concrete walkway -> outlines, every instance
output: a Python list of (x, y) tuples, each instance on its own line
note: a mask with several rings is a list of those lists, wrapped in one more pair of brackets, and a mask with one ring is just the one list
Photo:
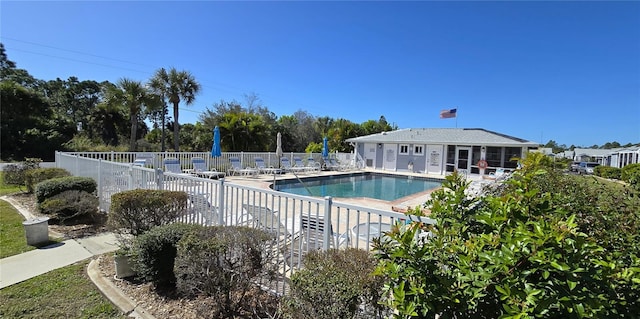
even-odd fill
[[(64, 267), (89, 258), (93, 259), (89, 264), (87, 270), (89, 277), (104, 296), (108, 299), (128, 317), (140, 319), (156, 319), (127, 296), (105, 277), (101, 273), (94, 258), (96, 256), (115, 251), (119, 248), (114, 233), (104, 233), (94, 236), (68, 240), (16, 255), (0, 259), (0, 289), (13, 285), (56, 269)], [(2, 196), (0, 199), (10, 202), (27, 220), (37, 217), (8, 196)], [(55, 237), (59, 235), (49, 231), (49, 237)]]
[(99, 255), (117, 250), (118, 248), (116, 239), (114, 235), (110, 233), (106, 233), (95, 236), (68, 240), (16, 255), (0, 259), (0, 289), (9, 286), (62, 267)]
[(101, 274), (94, 257), (117, 250), (118, 248), (115, 236), (111, 233), (105, 233), (94, 236), (69, 240), (20, 254), (0, 259), (0, 289), (10, 286), (56, 269), (64, 267), (86, 259), (93, 258), (87, 269), (89, 277), (104, 296), (108, 299), (126, 315), (131, 318), (146, 319), (155, 319), (154, 317), (138, 305)]

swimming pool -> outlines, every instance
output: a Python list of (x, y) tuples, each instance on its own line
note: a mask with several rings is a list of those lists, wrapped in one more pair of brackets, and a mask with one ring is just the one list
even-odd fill
[(365, 197), (390, 201), (421, 192), (437, 188), (441, 186), (442, 180), (411, 176), (406, 176), (378, 173), (365, 172), (342, 175), (309, 177), (299, 179), (289, 179), (276, 181), (275, 186), (272, 186), (275, 190), (300, 195), (323, 197), (327, 196), (347, 198), (352, 198)]

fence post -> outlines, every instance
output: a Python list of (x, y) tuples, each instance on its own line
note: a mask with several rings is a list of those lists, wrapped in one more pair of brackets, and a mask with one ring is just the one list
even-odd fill
[(324, 222), (325, 224), (323, 236), (323, 245), (322, 250), (327, 251), (330, 247), (330, 241), (333, 237), (331, 233), (332, 229), (331, 225), (332, 225), (331, 221), (332, 201), (332, 196), (327, 196), (323, 199), (325, 199)]
[(102, 175), (102, 159), (98, 159), (98, 168), (97, 187), (97, 194), (99, 201), (99, 205), (101, 209), (102, 207), (103, 199), (102, 195), (103, 193), (102, 186), (103, 188)]
[(159, 191), (164, 189), (164, 185), (163, 180), (164, 182), (163, 171), (160, 169), (155, 169), (156, 174), (156, 183)]
[(128, 182), (127, 189), (130, 190), (134, 189), (133, 185), (134, 183), (133, 168), (133, 164), (129, 164), (128, 171)]
[(74, 171), (73, 174), (77, 176), (82, 176), (79, 173), (79, 160), (80, 156), (79, 155), (75, 155), (74, 167)]
[(224, 183), (224, 178), (220, 178), (219, 180), (220, 182), (218, 192), (218, 225), (224, 225), (224, 213), (222, 212), (225, 212), (224, 193), (225, 186)]

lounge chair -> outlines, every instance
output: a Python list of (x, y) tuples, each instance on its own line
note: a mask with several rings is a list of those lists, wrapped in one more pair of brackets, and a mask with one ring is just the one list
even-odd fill
[(325, 228), (329, 227), (329, 237), (330, 235), (328, 246), (330, 248), (342, 248), (347, 247), (350, 241), (348, 233), (342, 234), (334, 233), (331, 223), (326, 223), (322, 217), (311, 214), (303, 214), (301, 217), (301, 238), (303, 242), (303, 251), (307, 252), (313, 250), (322, 249), (325, 241), (324, 234)]
[(250, 175), (254, 176), (258, 174), (258, 170), (256, 169), (251, 168), (247, 167), (248, 168), (243, 168), (239, 158), (235, 157), (228, 158), (232, 167), (228, 170), (228, 174), (233, 177), (236, 173), (242, 176), (243, 175)]
[(349, 170), (353, 167), (351, 167), (347, 164), (340, 163), (337, 159), (333, 158), (331, 158), (329, 159), (329, 163), (327, 166), (329, 169), (341, 171)]
[(207, 165), (204, 159), (199, 157), (195, 157), (191, 159), (193, 167), (192, 174), (202, 177), (217, 179), (225, 176), (225, 172), (219, 172), (214, 169), (212, 170), (208, 169)]
[(292, 166), (290, 161), (288, 158), (284, 157), (281, 159), (282, 167), (283, 167), (285, 171), (290, 172), (296, 173), (297, 172), (302, 172), (306, 171), (306, 168), (302, 167), (294, 166)]
[(287, 266), (294, 266), (303, 267), (304, 255), (309, 252), (323, 249), (325, 241), (325, 229), (329, 226), (329, 241), (326, 246), (331, 249), (346, 248), (350, 242), (349, 233), (342, 234), (334, 233), (331, 223), (326, 223), (322, 217), (316, 215), (303, 213), (300, 220), (300, 235), (294, 238), (293, 242), (285, 247), (282, 252)]
[(261, 173), (268, 174), (277, 174), (281, 173), (282, 170), (278, 168), (268, 167), (266, 167), (265, 163), (263, 158), (259, 157), (256, 157), (255, 160), (256, 165), (256, 169)]
[(180, 162), (177, 158), (166, 158), (163, 163), (164, 163), (165, 172), (166, 172), (187, 176), (191, 175), (190, 174), (183, 172)]
[(318, 162), (316, 162), (311, 156), (307, 161), (307, 167), (309, 167), (311, 171), (315, 171), (318, 172), (322, 170), (322, 165)]
[(303, 171), (306, 172), (314, 171), (317, 168), (307, 165), (304, 164), (301, 158), (297, 157), (294, 157), (295, 166), (293, 167), (298, 167), (302, 168)]
[[(188, 192), (188, 200), (189, 206), (187, 215), (181, 217), (178, 219), (182, 222), (200, 224), (207, 226), (216, 225), (220, 224), (220, 217), (218, 208), (212, 205), (208, 198), (208, 195), (204, 193), (200, 193)], [(221, 223), (224, 224), (224, 219)]]
[(133, 163), (134, 166), (147, 167), (153, 166), (153, 161), (154, 155), (151, 153), (137, 153), (135, 159)]
[(243, 209), (249, 218), (249, 223), (258, 228), (263, 230), (277, 238), (289, 239), (295, 237), (296, 233), (295, 230), (291, 230), (285, 226), (280, 219), (280, 215), (277, 211), (273, 211), (268, 207), (244, 204)]
[(488, 176), (483, 176), (483, 180), (484, 179), (492, 180), (498, 182), (505, 180), (508, 176), (510, 174), (503, 169), (505, 168), (497, 168), (495, 172), (491, 172)]

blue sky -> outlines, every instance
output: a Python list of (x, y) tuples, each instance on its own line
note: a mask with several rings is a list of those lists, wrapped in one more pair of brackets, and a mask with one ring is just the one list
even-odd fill
[[(263, 105), (280, 117), (303, 109), (313, 115), (347, 119), (359, 123), (384, 116), (400, 128), (437, 127), (479, 127), (538, 142), (553, 140), (560, 144), (583, 146), (600, 145), (607, 142), (640, 143), (640, 2), (487, 2), (483, 1), (461, 2), (216, 2), (83, 1), (60, 2), (1, 1), (0, 6), (0, 36), (10, 58), (37, 78), (46, 80), (76, 76), (81, 80), (116, 81), (122, 77), (145, 81), (160, 67), (174, 67), (191, 72), (202, 85), (202, 91), (192, 106), (182, 106), (179, 123), (194, 123), (201, 112), (220, 100), (244, 102), (244, 94), (258, 94)], [(458, 119), (439, 119), (439, 110), (458, 107)]]

